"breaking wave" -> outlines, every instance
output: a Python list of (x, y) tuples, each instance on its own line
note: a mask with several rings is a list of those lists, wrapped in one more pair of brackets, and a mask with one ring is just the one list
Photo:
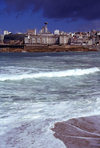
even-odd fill
[(15, 75), (17, 74), (13, 75), (1, 75), (0, 77), (0, 81), (4, 81), (9, 80), (13, 81), (26, 79), (31, 79), (36, 78), (34, 79), (41, 78), (48, 78), (59, 77), (63, 77), (78, 76), (91, 74), (97, 72), (99, 72), (100, 70), (99, 68), (95, 67), (94, 68), (84, 69), (75, 69), (62, 71), (54, 72), (45, 72), (35, 73), (27, 74)]

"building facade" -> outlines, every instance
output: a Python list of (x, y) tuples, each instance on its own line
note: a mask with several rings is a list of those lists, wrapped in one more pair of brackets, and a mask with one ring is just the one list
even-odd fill
[(63, 45), (68, 44), (68, 36), (64, 34), (65, 35), (61, 34), (62, 35), (58, 34), (53, 34), (49, 32), (47, 27), (47, 23), (45, 23), (45, 26), (41, 29), (39, 34), (33, 34), (28, 32), (26, 36), (25, 37), (24, 41), (26, 45), (57, 45), (58, 44)]
[(0, 35), (0, 44), (3, 44), (4, 42), (4, 35)]
[(50, 34), (41, 34), (43, 35), (39, 34), (38, 35), (34, 35), (28, 36), (25, 37), (25, 44), (27, 45), (31, 44), (32, 45), (37, 45), (35, 44), (40, 45), (49, 45), (58, 44), (58, 36), (57, 36)]
[(69, 40), (69, 37), (66, 35), (59, 35), (59, 43), (60, 45), (64, 45), (68, 44)]

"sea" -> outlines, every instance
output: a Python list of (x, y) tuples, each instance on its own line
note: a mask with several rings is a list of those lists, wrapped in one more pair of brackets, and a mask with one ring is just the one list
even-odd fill
[(73, 118), (89, 116), (100, 115), (100, 52), (59, 52), (57, 53), (0, 53), (0, 148), (61, 148), (65, 148), (64, 143), (54, 137), (54, 132), (51, 130), (56, 122), (66, 121)]

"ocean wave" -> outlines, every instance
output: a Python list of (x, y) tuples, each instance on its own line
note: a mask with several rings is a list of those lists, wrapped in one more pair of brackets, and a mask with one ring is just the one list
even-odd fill
[(0, 77), (0, 81), (5, 81), (9, 80), (13, 81), (27, 79), (31, 79), (46, 78), (51, 78), (56, 77), (54, 78), (59, 77), (57, 78), (62, 77), (78, 76), (87, 75), (95, 73), (100, 71), (100, 69), (96, 67), (92, 68), (84, 69), (74, 69), (70, 70), (60, 71), (54, 72), (56, 71), (52, 72), (46, 72), (32, 73), (28, 74), (14, 75), (1, 75)]

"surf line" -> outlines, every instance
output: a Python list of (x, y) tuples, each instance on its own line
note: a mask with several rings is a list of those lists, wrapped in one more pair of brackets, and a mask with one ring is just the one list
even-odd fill
[(48, 72), (44, 72), (34, 73), (28, 74), (14, 75), (8, 75), (4, 76), (6, 75), (1, 75), (0, 77), (0, 81), (4, 81), (8, 80), (12, 81), (16, 80), (15, 81), (17, 80), (28, 79), (36, 78), (34, 79), (43, 78), (51, 78), (55, 77), (53, 78), (59, 77), (57, 78), (62, 77), (78, 76), (87, 75), (95, 73), (100, 71), (100, 69), (96, 67), (92, 68), (84, 69), (76, 69), (61, 71)]

